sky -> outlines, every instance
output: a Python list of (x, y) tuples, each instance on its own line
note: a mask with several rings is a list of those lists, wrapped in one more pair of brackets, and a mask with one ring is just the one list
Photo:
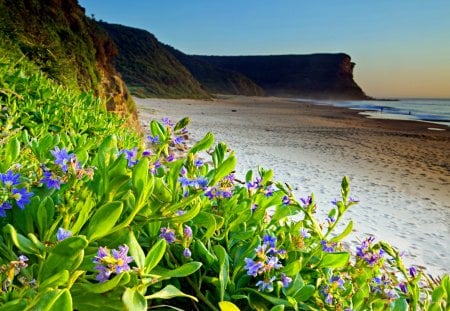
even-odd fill
[(309, 0), (114, 0), (79, 0), (80, 5), (86, 8), (86, 15), (108, 22), (144, 29), (152, 33), (162, 42), (170, 45), (188, 54), (213, 55), (258, 55), (326, 53), (343, 52), (349, 54), (355, 64), (354, 79), (368, 95), (380, 98), (401, 97), (450, 98), (450, 0)]

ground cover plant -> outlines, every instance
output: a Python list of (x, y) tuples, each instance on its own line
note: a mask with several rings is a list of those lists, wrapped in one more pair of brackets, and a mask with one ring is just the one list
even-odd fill
[(351, 221), (340, 231), (337, 226), (345, 212), (358, 202), (350, 196), (349, 180), (343, 177), (340, 197), (333, 200), (327, 219), (317, 219), (314, 195), (297, 199), (288, 185), (272, 180), (272, 171), (261, 168), (256, 172), (249, 171), (243, 181), (234, 176), (236, 158), (224, 143), (215, 143), (213, 134), (207, 133), (203, 139), (187, 147), (189, 118), (174, 123), (167, 119), (150, 121), (148, 136), (142, 137), (132, 131), (116, 116), (105, 112), (103, 103), (89, 94), (64, 89), (48, 79), (31, 64), (2, 50), (0, 54), (0, 282), (0, 310), (144, 310), (148, 309), (229, 310), (449, 310), (450, 281), (447, 274), (437, 283), (415, 267), (404, 267), (400, 251), (386, 243), (367, 236), (356, 249), (345, 249), (341, 243), (354, 227)]

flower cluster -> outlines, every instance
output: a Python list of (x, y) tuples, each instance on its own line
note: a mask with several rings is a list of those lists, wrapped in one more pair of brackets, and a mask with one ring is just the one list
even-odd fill
[(326, 304), (331, 304), (333, 303), (333, 299), (343, 291), (345, 290), (344, 283), (344, 281), (341, 276), (337, 275), (333, 275), (328, 281), (327, 285), (322, 286), (320, 292), (323, 297)]
[(118, 247), (118, 250), (114, 249), (110, 252), (106, 247), (99, 247), (97, 255), (92, 261), (97, 264), (95, 268), (98, 272), (96, 278), (99, 282), (103, 282), (107, 281), (112, 273), (119, 274), (125, 271), (129, 271), (131, 266), (127, 265), (133, 261), (133, 259), (131, 256), (127, 256), (128, 252), (128, 245), (123, 245)]
[(232, 173), (222, 179), (216, 186), (212, 187), (208, 187), (205, 192), (205, 196), (206, 196), (211, 200), (215, 198), (228, 198), (232, 197), (232, 193), (235, 187), (234, 183), (235, 177)]
[(11, 170), (9, 170), (5, 173), (0, 173), (0, 217), (6, 217), (6, 210), (9, 210), (13, 207), (12, 202), (15, 202), (19, 208), (23, 210), (26, 204), (30, 203), (30, 199), (34, 194), (33, 192), (29, 192), (25, 186), (21, 183), (20, 178), (20, 174), (16, 174)]
[(282, 287), (287, 288), (292, 281), (291, 278), (280, 272), (280, 270), (283, 266), (280, 260), (286, 258), (286, 251), (281, 249), (276, 248), (277, 238), (266, 234), (263, 238), (262, 244), (255, 249), (256, 253), (256, 259), (249, 258), (245, 258), (245, 265), (244, 269), (247, 270), (247, 274), (256, 277), (262, 276), (263, 278), (257, 281), (255, 285), (257, 286), (259, 291), (263, 292), (265, 291), (270, 292), (274, 289), (273, 285), (274, 281), (279, 280)]
[[(175, 232), (175, 230), (167, 227), (163, 227), (160, 229), (160, 233), (159, 237), (164, 240), (169, 244), (177, 243), (182, 245), (184, 249), (183, 252), (183, 256), (186, 258), (190, 258), (192, 253), (189, 247), (192, 241), (193, 232), (191, 227), (187, 225), (184, 225), (180, 239), (177, 239)], [(181, 226), (180, 229), (181, 231)]]
[(357, 257), (364, 261), (371, 266), (377, 265), (378, 264), (382, 262), (383, 256), (385, 252), (384, 251), (381, 247), (374, 247), (372, 242), (376, 239), (372, 236), (364, 240), (361, 244), (361, 245), (356, 248), (357, 252), (356, 253)]
[(59, 190), (62, 184), (66, 183), (69, 180), (70, 176), (76, 176), (76, 178), (80, 179), (85, 176), (88, 176), (92, 180), (94, 172), (92, 168), (83, 169), (81, 163), (77, 159), (76, 155), (67, 151), (65, 147), (61, 149), (57, 146), (52, 150), (50, 152), (55, 159), (53, 163), (53, 167), (51, 169), (42, 164), (43, 178), (39, 181), (43, 184), (49, 189), (54, 189)]

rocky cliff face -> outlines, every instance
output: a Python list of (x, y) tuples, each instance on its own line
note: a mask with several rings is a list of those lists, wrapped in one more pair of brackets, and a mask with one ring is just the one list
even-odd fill
[(256, 56), (191, 56), (192, 58), (212, 64), (218, 67), (235, 71), (242, 73), (264, 89), (268, 95), (310, 98), (351, 99), (366, 99), (368, 98), (362, 90), (356, 83), (353, 78), (353, 70), (354, 66), (349, 55), (341, 53), (337, 54), (286, 55)]
[(38, 65), (40, 69), (53, 79), (63, 85), (85, 91), (94, 91), (96, 95), (107, 100), (107, 106), (109, 110), (117, 112), (129, 119), (132, 124), (137, 126), (137, 117), (134, 104), (129, 95), (126, 87), (112, 64), (112, 58), (118, 52), (106, 32), (85, 16), (85, 10), (79, 6), (77, 0), (48, 0), (44, 1), (28, 0), (0, 0), (0, 40), (7, 42), (11, 49), (16, 49)]

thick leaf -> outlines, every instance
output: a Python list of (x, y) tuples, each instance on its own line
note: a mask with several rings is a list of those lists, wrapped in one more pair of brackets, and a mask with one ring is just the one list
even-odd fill
[(151, 295), (145, 296), (146, 299), (169, 299), (177, 297), (184, 297), (189, 298), (197, 302), (198, 302), (198, 300), (195, 296), (188, 295), (180, 291), (179, 289), (172, 285), (167, 285), (166, 287), (159, 291)]
[(405, 311), (409, 310), (408, 304), (405, 298), (400, 298), (391, 303), (391, 310), (394, 311)]
[(88, 240), (94, 240), (106, 236), (109, 232), (114, 226), (118, 220), (121, 214), (123, 207), (123, 202), (113, 201), (105, 204), (99, 208), (92, 218), (89, 224), (88, 231)]
[(56, 290), (49, 291), (42, 296), (34, 307), (33, 310), (52, 311), (72, 311), (72, 298), (70, 293), (68, 289), (59, 290), (61, 289), (54, 289)]
[(88, 242), (85, 237), (79, 236), (73, 236), (75, 237), (70, 237), (63, 240), (58, 243), (48, 251), (52, 253), (58, 254), (64, 256), (71, 257), (74, 253), (78, 252), (87, 247), (88, 243)]
[(66, 283), (69, 279), (69, 272), (66, 270), (61, 270), (60, 272), (55, 274), (44, 280), (43, 281), (39, 286), (40, 290), (44, 289), (48, 287), (57, 287), (62, 285)]
[(24, 311), (27, 305), (27, 300), (25, 299), (16, 299), (14, 300), (13, 300), (1, 305), (0, 307), (0, 311)]
[(176, 132), (186, 127), (190, 122), (190, 118), (188, 117), (184, 117), (175, 124), (174, 128), (174, 132)]
[(147, 310), (147, 301), (145, 297), (135, 288), (126, 288), (122, 297), (122, 301), (123, 301), (128, 311), (129, 310), (137, 311), (141, 310), (143, 311)]
[(231, 302), (227, 301), (221, 301), (217, 304), (219, 304), (220, 311), (238, 311), (240, 310), (236, 305)]
[(177, 268), (173, 269), (167, 269), (160, 267), (156, 267), (152, 270), (152, 274), (158, 275), (162, 277), (163, 278), (169, 278), (173, 277), (177, 278), (180, 277), (184, 277), (192, 274), (198, 270), (203, 265), (201, 264), (203, 263), (194, 261), (185, 264)]
[(162, 258), (165, 252), (166, 248), (166, 241), (162, 239), (159, 239), (153, 246), (148, 253), (145, 259), (145, 266), (144, 270), (146, 274), (150, 273), (154, 267), (156, 267)]
[(219, 271), (220, 293), (220, 301), (224, 301), (225, 292), (228, 284), (229, 276), (229, 261), (227, 253), (225, 249), (220, 245), (215, 245), (214, 250), (219, 261)]
[(133, 231), (132, 230), (127, 228), (128, 232), (125, 243), (129, 248), (130, 255), (133, 257), (134, 261), (139, 269), (143, 269), (145, 264), (145, 254), (137, 240)]
[(330, 238), (330, 242), (338, 242), (342, 240), (352, 232), (353, 226), (353, 221), (351, 220), (346, 227), (342, 233), (335, 237), (331, 239)]
[(102, 283), (78, 283), (74, 284), (74, 290), (79, 290), (97, 294), (101, 294), (110, 291), (119, 286), (127, 284), (130, 280), (130, 275), (125, 272), (115, 276), (112, 276), (110, 280)]
[(214, 141), (214, 137), (212, 133), (210, 132), (208, 132), (203, 139), (202, 139), (195, 144), (189, 151), (189, 153), (195, 154), (200, 151), (205, 150), (209, 148), (213, 145)]
[(18, 247), (23, 253), (28, 254), (38, 254), (40, 253), (38, 248), (31, 240), (20, 234), (16, 232), (15, 228), (10, 224), (6, 224), (3, 230), (10, 235), (11, 239), (17, 248)]
[(337, 268), (344, 267), (348, 263), (350, 256), (350, 254), (346, 252), (339, 252), (335, 253), (326, 253), (323, 258), (321, 262), (319, 263), (319, 267), (325, 268), (323, 267), (332, 268)]
[(303, 302), (307, 300), (313, 295), (315, 291), (315, 287), (312, 285), (305, 285), (296, 293), (295, 298), (298, 302)]
[(217, 169), (215, 169), (213, 178), (212, 179), (209, 184), (214, 185), (219, 181), (228, 175), (235, 169), (236, 163), (236, 158), (233, 152)]
[(41, 273), (39, 275), (39, 281), (42, 282), (47, 279), (63, 270), (69, 270), (69, 272), (73, 272), (76, 268), (77, 269), (83, 260), (84, 256), (84, 251), (80, 249), (80, 251), (73, 253), (69, 255), (63, 255), (56, 253), (51, 252), (45, 261), (44, 261)]

